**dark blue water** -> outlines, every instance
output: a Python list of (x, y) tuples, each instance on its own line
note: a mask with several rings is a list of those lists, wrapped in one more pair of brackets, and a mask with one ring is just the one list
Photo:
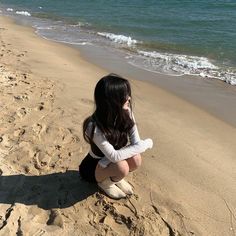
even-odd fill
[(39, 34), (48, 38), (73, 44), (94, 44), (117, 48), (124, 50), (128, 63), (138, 66), (151, 71), (175, 75), (190, 74), (196, 74), (204, 77), (208, 77), (220, 79), (232, 84), (236, 84), (235, 70), (236, 64), (236, 2), (232, 0), (225, 1), (221, 0), (197, 0), (186, 1), (172, 0), (132, 0), (128, 1), (122, 0), (118, 1), (112, 0), (99, 0), (95, 1), (89, 0), (70, 0), (66, 1), (58, 0), (0, 0), (0, 7), (3, 14), (15, 15), (24, 18), (33, 24)]

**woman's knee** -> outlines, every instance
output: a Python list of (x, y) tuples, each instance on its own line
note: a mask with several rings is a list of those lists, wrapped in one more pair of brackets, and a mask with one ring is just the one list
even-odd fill
[(127, 160), (129, 166), (129, 170), (132, 171), (140, 167), (142, 163), (142, 159), (140, 154), (138, 154), (128, 159)]
[[(97, 182), (100, 182), (109, 177), (111, 177), (116, 181), (120, 180), (121, 179), (128, 175), (129, 171), (129, 166), (126, 160), (115, 163), (111, 163), (108, 167), (104, 168), (102, 167), (98, 164), (95, 171), (95, 177)], [(118, 180), (117, 179), (118, 177)]]
[(129, 171), (129, 166), (126, 160), (122, 161), (120, 161), (116, 163), (115, 162), (115, 167), (117, 168), (115, 168), (118, 175), (124, 177), (128, 175)]

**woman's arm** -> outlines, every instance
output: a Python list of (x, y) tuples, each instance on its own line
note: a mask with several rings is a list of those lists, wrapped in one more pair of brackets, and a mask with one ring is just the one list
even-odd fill
[(128, 134), (129, 136), (130, 144), (134, 144), (138, 143), (141, 139), (140, 138), (136, 124), (134, 124), (134, 125), (131, 130), (130, 130)]
[(137, 154), (141, 153), (145, 151), (149, 148), (152, 148), (153, 144), (152, 140), (150, 139), (140, 140), (135, 143), (129, 145), (118, 150), (115, 150), (113, 146), (107, 140), (104, 135), (97, 126), (94, 131), (93, 141), (97, 146), (103, 153), (107, 159), (114, 163), (123, 160), (127, 159)]
[(128, 134), (129, 138), (130, 144), (134, 144), (140, 141), (141, 140), (139, 134), (136, 123), (133, 112), (132, 113), (131, 109), (128, 109), (130, 117), (134, 122), (134, 126), (132, 128), (129, 132)]

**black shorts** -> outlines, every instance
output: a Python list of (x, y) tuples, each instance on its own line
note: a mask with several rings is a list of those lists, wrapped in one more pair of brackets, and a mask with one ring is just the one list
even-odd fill
[(97, 159), (93, 158), (89, 153), (82, 161), (79, 167), (79, 172), (81, 177), (85, 180), (92, 183), (97, 183), (95, 176), (95, 171), (97, 164), (100, 159)]

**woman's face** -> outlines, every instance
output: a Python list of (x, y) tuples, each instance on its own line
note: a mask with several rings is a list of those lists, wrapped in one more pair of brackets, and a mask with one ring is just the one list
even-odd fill
[(128, 110), (130, 108), (130, 104), (131, 98), (129, 95), (126, 101), (123, 106), (124, 111), (125, 110)]

